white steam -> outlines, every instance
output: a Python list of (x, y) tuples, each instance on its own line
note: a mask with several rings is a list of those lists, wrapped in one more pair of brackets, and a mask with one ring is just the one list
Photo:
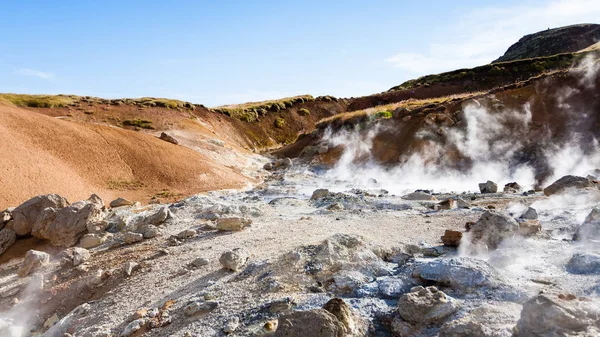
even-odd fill
[[(578, 133), (578, 127), (587, 123), (589, 111), (574, 111), (570, 103), (575, 95), (580, 93), (579, 89), (566, 86), (555, 93), (558, 106), (568, 118), (568, 131), (571, 135), (570, 141), (560, 142), (549, 135), (548, 141), (540, 144), (528, 144), (530, 133), (535, 131), (532, 127), (532, 108), (530, 103), (526, 103), (519, 109), (507, 109), (493, 96), (480, 100), (472, 100), (463, 106), (461, 127), (425, 126), (416, 134), (416, 139), (425, 145), (399, 159), (397, 164), (392, 167), (381, 165), (372, 155), (374, 140), (381, 132), (391, 132), (379, 123), (364, 130), (357, 126), (350, 130), (326, 131), (322, 141), (331, 147), (343, 145), (344, 151), (336, 165), (325, 173), (325, 182), (320, 185), (337, 191), (349, 188), (384, 188), (392, 193), (399, 194), (421, 189), (445, 192), (478, 191), (478, 184), (490, 180), (497, 183), (500, 190), (506, 183), (517, 182), (525, 189), (532, 189), (536, 184), (536, 170), (531, 162), (546, 164), (549, 169), (542, 184), (546, 185), (567, 174), (585, 176), (600, 168), (600, 146), (596, 140)], [(600, 61), (592, 57), (588, 57), (571, 70), (585, 87), (595, 86), (600, 68)], [(530, 154), (530, 147), (540, 149), (541, 153)], [(445, 139), (441, 141), (439, 134), (445, 135)]]

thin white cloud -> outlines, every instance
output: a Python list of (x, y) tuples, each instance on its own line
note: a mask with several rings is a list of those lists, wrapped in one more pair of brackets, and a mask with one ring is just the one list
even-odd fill
[(448, 26), (446, 32), (440, 36), (440, 41), (430, 44), (425, 52), (421, 53), (407, 52), (400, 52), (384, 60), (393, 67), (401, 69), (414, 75), (421, 75), (486, 64), (500, 57), (510, 45), (514, 43), (523, 36), (545, 29), (580, 23), (596, 23), (600, 15), (600, 0), (556, 0), (540, 6), (521, 6), (509, 8), (485, 8), (477, 9), (459, 18), (453, 22), (453, 26)]
[(54, 74), (47, 72), (37, 70), (28, 68), (20, 68), (15, 71), (16, 75), (17, 74), (25, 76), (35, 77), (46, 80), (52, 79), (54, 76)]

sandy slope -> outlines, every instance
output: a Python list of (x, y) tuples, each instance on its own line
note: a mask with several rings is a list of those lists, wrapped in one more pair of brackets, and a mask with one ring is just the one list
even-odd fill
[(118, 195), (142, 201), (163, 190), (173, 193), (189, 194), (216, 189), (242, 187), (250, 180), (236, 170), (222, 165), (217, 161), (190, 149), (162, 141), (148, 134), (99, 125), (86, 125), (47, 116), (23, 109), (0, 105), (0, 209), (11, 206), (15, 206), (33, 196), (48, 193), (58, 193), (73, 201), (87, 197), (93, 192), (108, 200)]

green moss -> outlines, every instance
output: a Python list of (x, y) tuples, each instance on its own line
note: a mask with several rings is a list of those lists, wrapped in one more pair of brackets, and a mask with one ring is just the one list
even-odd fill
[(393, 115), (392, 111), (380, 111), (375, 114), (375, 118), (380, 119), (378, 118), (387, 119), (392, 118)]
[(282, 118), (276, 118), (274, 124), (274, 126), (278, 128), (282, 128), (286, 125), (286, 121)]
[(36, 95), (14, 94), (0, 94), (0, 98), (2, 98), (16, 106), (20, 107), (43, 108), (59, 108), (66, 107), (74, 103), (78, 98), (77, 96), (59, 95)]
[(310, 110), (309, 110), (305, 108), (302, 108), (298, 110), (298, 114), (301, 116), (306, 116), (310, 115)]
[(123, 126), (127, 126), (136, 127), (147, 129), (153, 129), (155, 128), (151, 125), (153, 121), (148, 120), (136, 119), (134, 120), (125, 120), (122, 122)]
[(274, 100), (259, 102), (254, 102), (236, 105), (223, 106), (211, 109), (214, 112), (224, 114), (233, 118), (239, 119), (244, 121), (251, 122), (258, 120), (258, 116), (266, 116), (269, 112), (276, 113), (288, 109), (298, 104), (316, 100), (310, 95), (303, 95), (305, 96), (300, 96), (285, 98), (278, 100)]

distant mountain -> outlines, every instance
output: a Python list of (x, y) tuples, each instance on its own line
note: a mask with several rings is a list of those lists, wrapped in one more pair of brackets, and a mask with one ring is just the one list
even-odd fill
[(575, 52), (585, 49), (595, 44), (600, 41), (600, 25), (596, 24), (577, 24), (558, 28), (550, 29), (522, 37), (518, 42), (509, 47), (505, 54), (492, 63), (511, 61), (522, 59), (553, 55), (562, 53)]

